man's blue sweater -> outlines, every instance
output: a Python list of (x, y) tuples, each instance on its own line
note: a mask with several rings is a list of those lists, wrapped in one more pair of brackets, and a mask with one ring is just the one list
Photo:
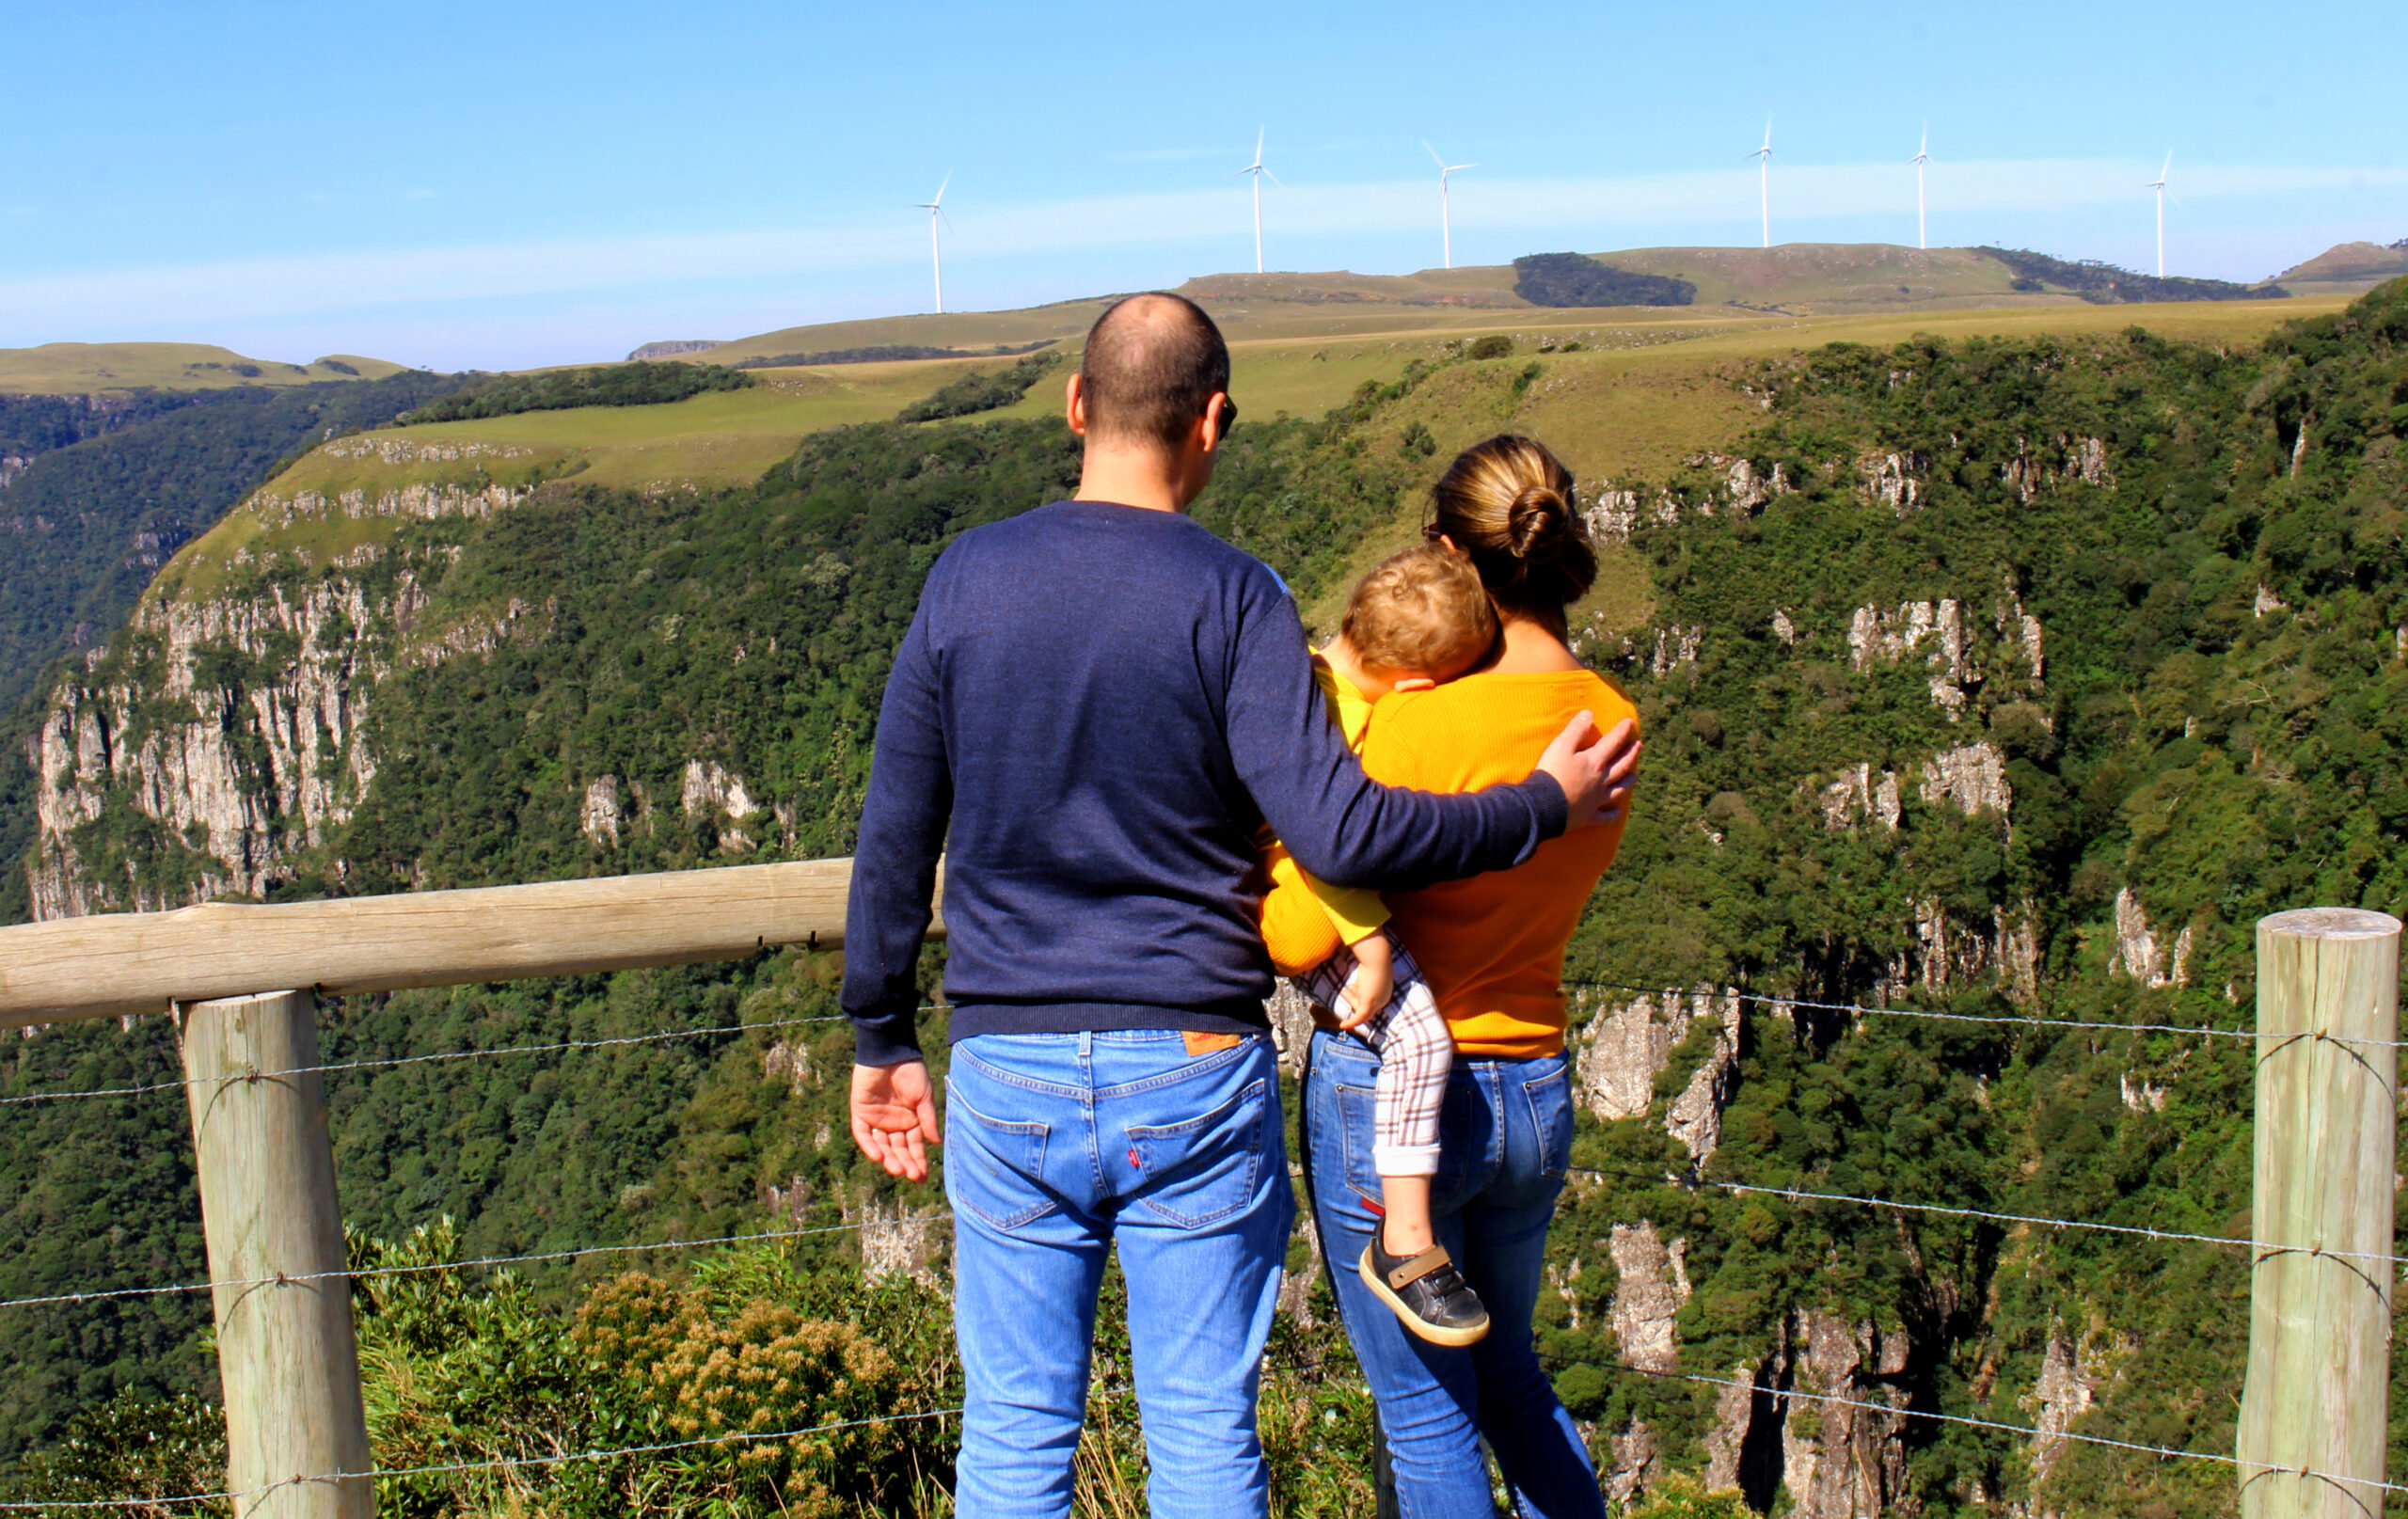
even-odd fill
[(1297, 612), (1276, 575), (1182, 514), (1067, 500), (964, 533), (934, 565), (885, 689), (848, 902), (843, 1006), (855, 1021), (858, 1061), (886, 1066), (917, 1053), (915, 964), (943, 851), (951, 1036), (1116, 1029), (1259, 1030), (1273, 977), (1259, 934), (1257, 831), (1266, 819), (1304, 868), (1333, 883), (1402, 890), (1517, 864), (1567, 823), (1564, 793), (1545, 775), (1461, 797), (1392, 789), (1369, 781), (1323, 710)]

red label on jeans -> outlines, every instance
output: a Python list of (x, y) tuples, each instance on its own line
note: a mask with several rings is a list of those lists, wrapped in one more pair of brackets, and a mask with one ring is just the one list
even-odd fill
[(1128, 1157), (1133, 1169), (1142, 1169), (1141, 1164), (1136, 1151), (1133, 1146), (1128, 1149)]

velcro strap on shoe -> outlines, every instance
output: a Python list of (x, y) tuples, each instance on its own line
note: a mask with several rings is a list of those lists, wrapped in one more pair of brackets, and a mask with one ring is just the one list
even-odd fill
[(1386, 1280), (1392, 1290), (1401, 1290), (1434, 1271), (1451, 1265), (1451, 1258), (1443, 1244), (1434, 1244), (1428, 1249), (1407, 1259), (1386, 1274)]

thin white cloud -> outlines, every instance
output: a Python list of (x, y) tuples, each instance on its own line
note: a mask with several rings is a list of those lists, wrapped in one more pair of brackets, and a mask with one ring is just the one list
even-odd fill
[(1176, 162), (1226, 156), (1231, 150), (1217, 148), (1164, 148), (1119, 151), (1104, 155), (1105, 162), (1136, 163)]
[[(789, 277), (902, 265), (926, 258), (915, 218), (779, 231), (695, 232), (470, 246), (408, 248), (24, 276), (0, 281), (0, 343), (172, 326), (189, 329), (318, 315), (767, 277)], [(1643, 243), (1651, 229), (1753, 225), (1757, 213), (1757, 171), (1744, 165), (1727, 169), (1587, 179), (1537, 180), (1465, 175), (1455, 185), (1455, 230), (1544, 232), (1590, 248)], [(973, 259), (1156, 245), (1244, 234), (1251, 224), (1247, 189), (1236, 186), (965, 208), (947, 251)], [(1928, 179), (1931, 211), (1951, 215), (2058, 213), (2119, 202), (2144, 205), (2154, 164), (2086, 160), (1933, 163)], [(1264, 220), (1282, 238), (1339, 238), (1423, 230), (1434, 214), (1435, 184), (1419, 180), (1265, 187)], [(1901, 165), (1784, 166), (1776, 160), (1771, 180), (1774, 235), (1788, 222), (1898, 215), (1912, 205), (1912, 172)], [(2173, 187), (2190, 204), (2408, 186), (2408, 169), (2178, 165)]]

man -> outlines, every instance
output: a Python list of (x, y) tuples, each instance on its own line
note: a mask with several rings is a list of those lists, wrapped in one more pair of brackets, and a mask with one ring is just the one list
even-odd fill
[(1182, 514), (1208, 483), (1230, 418), (1228, 351), (1210, 317), (1185, 299), (1154, 293), (1119, 302), (1097, 322), (1068, 393), (1069, 427), (1086, 440), (1079, 496), (961, 535), (933, 567), (884, 694), (849, 902), (844, 1005), (857, 1023), (852, 1132), (893, 1175), (921, 1180), (940, 1129), (916, 1040), (914, 968), (941, 849), (945, 853), (953, 1149), (944, 1182), (956, 1216), (956, 1329), (967, 1384), (956, 1511), (964, 1519), (1069, 1513), (1097, 1290), (1109, 1249), (1120, 1251), (1155, 1516), (1264, 1513), (1268, 1485), (1254, 1416), (1258, 1375), (1292, 1215), (1275, 1068), (1260, 1005), (1272, 984), (1255, 916), (1256, 833), (1266, 819), (1303, 865), (1328, 881), (1402, 889), (1514, 864), (1554, 833), (1617, 815), (1638, 749), (1624, 730), (1600, 744), (1585, 714), (1551, 745), (1528, 781), (1458, 798), (1393, 790), (1369, 782), (1321, 709), (1297, 614), (1277, 577)]

